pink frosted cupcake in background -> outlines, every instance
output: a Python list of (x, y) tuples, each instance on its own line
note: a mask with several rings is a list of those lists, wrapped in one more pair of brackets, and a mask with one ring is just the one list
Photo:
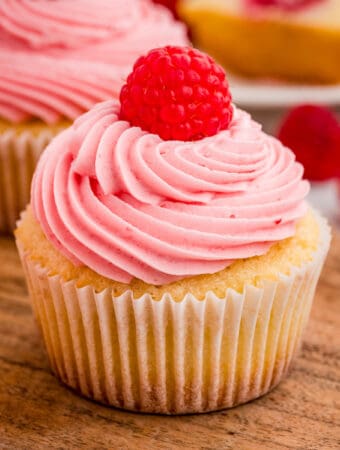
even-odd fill
[(37, 161), (43, 149), (55, 134), (96, 103), (103, 100), (117, 97), (123, 82), (137, 56), (153, 47), (170, 43), (184, 44), (188, 43), (184, 26), (174, 20), (168, 10), (147, 0), (99, 0), (95, 2), (87, 0), (57, 0), (53, 1), (5, 0), (0, 2), (0, 232), (7, 232), (13, 229), (19, 213), (28, 203), (31, 178)]
[(326, 222), (305, 203), (310, 184), (303, 178), (303, 166), (295, 161), (294, 154), (277, 140), (265, 134), (249, 115), (233, 106), (224, 71), (208, 56), (192, 48), (171, 46), (154, 50), (138, 59), (121, 92), (120, 101), (111, 100), (98, 104), (52, 141), (40, 160), (32, 184), (31, 206), (24, 213), (16, 231), (17, 244), (25, 271), (33, 307), (42, 332), (53, 371), (66, 384), (86, 396), (117, 407), (138, 411), (171, 414), (196, 413), (231, 407), (258, 397), (276, 386), (287, 373), (298, 350), (308, 318), (316, 285), (330, 242), (330, 232)]

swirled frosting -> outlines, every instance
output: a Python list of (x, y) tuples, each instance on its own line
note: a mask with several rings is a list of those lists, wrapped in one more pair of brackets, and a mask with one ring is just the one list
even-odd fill
[(131, 66), (139, 55), (152, 48), (168, 44), (179, 45), (187, 45), (186, 33), (183, 25), (175, 21), (166, 9), (147, 0), (99, 0), (94, 3), (92, 0), (56, 0), (52, 1), (40, 0), (1, 0), (0, 5), (0, 117), (13, 122), (19, 122), (34, 117), (49, 123), (55, 123), (63, 117), (73, 120), (96, 103), (105, 99), (117, 97), (125, 77), (131, 70)]
[(152, 284), (162, 284), (193, 275), (216, 272), (228, 266), (233, 260), (264, 254), (274, 242), (290, 237), (295, 233), (295, 224), (306, 212), (305, 197), (309, 188), (308, 182), (302, 180), (303, 167), (295, 161), (293, 153), (272, 137), (265, 135), (249, 115), (235, 108), (233, 119), (229, 129), (195, 142), (164, 141), (158, 136), (141, 130), (118, 118), (119, 103), (107, 100), (76, 120), (73, 126), (58, 136), (49, 146), (40, 160), (32, 186), (32, 204), (34, 213), (48, 239), (67, 257), (77, 265), (86, 265), (101, 275), (117, 281), (128, 283), (135, 277)]

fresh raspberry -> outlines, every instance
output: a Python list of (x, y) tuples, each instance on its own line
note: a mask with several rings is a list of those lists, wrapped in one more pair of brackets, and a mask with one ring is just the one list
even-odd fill
[(304, 165), (305, 169), (305, 177), (313, 181), (321, 181), (340, 176), (340, 124), (332, 111), (325, 107), (314, 105), (302, 105), (291, 110), (282, 125), (278, 133), (278, 137), (282, 143), (293, 150), (296, 155), (298, 161)]
[(325, 0), (248, 0), (248, 4), (255, 6), (269, 6), (267, 7), (273, 6), (278, 7), (284, 10), (290, 11), (294, 11), (305, 8), (314, 4), (321, 2)]
[(120, 118), (128, 121), (133, 125), (158, 135), (165, 140), (181, 140), (185, 141), (196, 140), (217, 134), (220, 130), (227, 129), (232, 118), (233, 109), (231, 103), (231, 97), (224, 70), (209, 56), (195, 49), (188, 47), (168, 46), (152, 50), (145, 56), (140, 57), (136, 62), (133, 69), (121, 91), (120, 96), (121, 107)]

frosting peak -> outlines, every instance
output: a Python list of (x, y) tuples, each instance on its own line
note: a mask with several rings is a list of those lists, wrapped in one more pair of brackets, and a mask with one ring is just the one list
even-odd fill
[(303, 167), (295, 161), (293, 153), (273, 138), (265, 135), (249, 115), (235, 108), (230, 128), (214, 136), (193, 142), (167, 141), (118, 119), (119, 105), (114, 100), (100, 104), (77, 120), (72, 127), (61, 134), (52, 142), (40, 160), (32, 186), (32, 203), (34, 212), (46, 235), (62, 253), (76, 264), (84, 264), (106, 277), (127, 283), (134, 277), (153, 284), (162, 284), (189, 276), (222, 270), (234, 260), (264, 254), (273, 243), (294, 235), (296, 221), (306, 213), (304, 200), (309, 188), (308, 182), (302, 180)]

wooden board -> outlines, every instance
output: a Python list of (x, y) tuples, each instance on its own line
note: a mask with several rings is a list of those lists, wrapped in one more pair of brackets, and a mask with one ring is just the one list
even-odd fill
[(108, 408), (79, 397), (59, 383), (49, 371), (47, 360), (32, 315), (22, 272), (13, 241), (8, 238), (0, 238), (0, 449), (147, 449), (200, 449), (204, 450), (223, 449), (296, 449), (317, 450), (340, 449), (340, 235), (333, 239), (332, 249), (320, 282), (301, 354), (297, 360), (291, 373), (274, 391), (260, 399), (239, 407), (221, 412), (195, 416), (169, 417), (135, 414)]

